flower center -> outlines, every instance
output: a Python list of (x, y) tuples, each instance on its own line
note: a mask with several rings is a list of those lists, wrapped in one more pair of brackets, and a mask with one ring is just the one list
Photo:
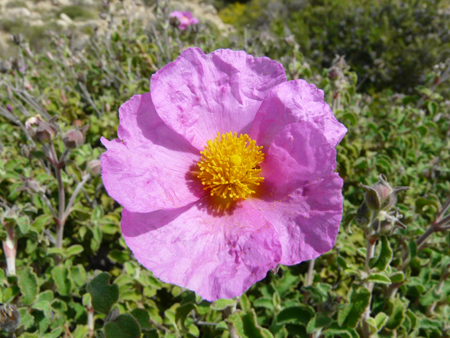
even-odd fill
[(205, 190), (211, 189), (211, 196), (215, 195), (224, 199), (231, 198), (235, 200), (239, 198), (245, 199), (251, 194), (255, 192), (252, 187), (260, 185), (264, 178), (259, 176), (261, 170), (258, 165), (264, 160), (264, 154), (261, 152), (262, 146), (256, 146), (256, 141), (250, 139), (248, 135), (240, 135), (237, 138), (237, 134), (229, 132), (225, 134), (220, 134), (213, 140), (208, 141), (204, 151), (200, 152), (202, 156), (200, 162), (197, 163), (201, 172), (197, 177), (201, 180)]

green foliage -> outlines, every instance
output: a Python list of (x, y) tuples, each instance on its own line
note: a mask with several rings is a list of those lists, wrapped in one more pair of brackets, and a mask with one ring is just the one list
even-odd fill
[(111, 308), (117, 301), (119, 297), (119, 286), (116, 284), (111, 285), (108, 283), (111, 276), (107, 273), (104, 272), (95, 277), (87, 286), (87, 292), (91, 293), (92, 301), (92, 305), (94, 310), (104, 314), (108, 314)]
[(94, 19), (97, 17), (95, 13), (91, 10), (84, 8), (86, 7), (75, 5), (69, 5), (71, 6), (66, 6), (62, 8), (60, 12), (59, 11), (58, 16), (62, 13), (66, 14), (67, 16), (73, 20), (83, 20)]
[[(433, 66), (446, 60), (450, 55), (450, 48), (448, 10), (448, 3), (442, 1), (414, 0), (404, 1), (377, 1), (339, 0), (321, 1), (309, 0), (305, 1), (285, 0), (253, 0), (244, 4), (237, 2), (222, 9), (219, 14), (224, 21), (240, 28), (254, 29), (256, 37), (261, 30), (274, 36), (283, 36), (287, 38), (292, 34), (306, 57), (312, 59), (317, 67), (330, 66), (336, 54), (345, 55), (348, 62), (361, 80), (363, 90), (374, 88), (378, 91), (387, 87), (391, 87), (400, 92), (412, 92), (413, 88), (424, 81), (423, 70), (431, 71)], [(288, 50), (287, 43), (278, 46), (283, 51)]]

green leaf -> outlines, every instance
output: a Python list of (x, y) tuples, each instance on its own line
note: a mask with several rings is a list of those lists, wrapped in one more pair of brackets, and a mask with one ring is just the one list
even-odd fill
[(59, 294), (63, 295), (64, 296), (69, 295), (71, 291), (71, 281), (69, 277), (69, 271), (64, 266), (60, 265), (57, 266), (53, 268), (51, 273), (54, 281), (57, 287)]
[(369, 329), (372, 334), (377, 332), (378, 330), (376, 324), (376, 322), (374, 318), (368, 317), (370, 318), (365, 319), (365, 320), (369, 327)]
[(411, 330), (413, 330), (417, 328), (418, 321), (417, 317), (412, 311), (408, 310), (407, 310), (406, 314), (410, 320), (411, 324)]
[(187, 317), (191, 312), (197, 308), (196, 304), (195, 304), (191, 302), (182, 305), (177, 308), (175, 312), (175, 320), (178, 328), (184, 332), (188, 332), (188, 328), (185, 325), (185, 321)]
[(23, 327), (25, 330), (31, 327), (34, 323), (34, 318), (30, 313), (29, 315), (28, 309), (27, 307), (23, 307), (18, 309), (20, 316), (20, 326), (24, 326)]
[(220, 299), (215, 301), (212, 303), (211, 303), (210, 307), (212, 310), (221, 311), (227, 308), (227, 307), (231, 307), (235, 305), (236, 304), (236, 300), (232, 299)]
[[(132, 315), (128, 314), (121, 314), (114, 322), (109, 322), (105, 325), (104, 330), (106, 338), (140, 338), (141, 334), (140, 326), (137, 321)], [(109, 275), (108, 278), (109, 281)]]
[(387, 312), (389, 316), (389, 318), (385, 326), (387, 328), (390, 330), (394, 330), (401, 326), (401, 325), (404, 320), (406, 311), (406, 307), (404, 303), (400, 300), (396, 298), (394, 299), (389, 299), (388, 302), (389, 308)]
[(395, 272), (389, 277), (392, 283), (400, 283), (404, 281), (405, 277), (403, 272)]
[(66, 257), (71, 257), (69, 256), (77, 255), (84, 251), (84, 248), (80, 245), (76, 244), (78, 245), (74, 245), (66, 249)]
[(86, 283), (86, 272), (84, 268), (81, 264), (77, 264), (79, 265), (70, 268), (70, 277), (73, 282), (79, 287), (80, 287)]
[(245, 293), (240, 297), (239, 302), (239, 304), (241, 308), (244, 312), (246, 312), (250, 311), (251, 307), (252, 307), (251, 303)]
[(21, 217), (17, 217), (16, 220), (17, 224), (19, 227), (20, 231), (22, 234), (26, 234), (28, 231), (30, 226), (30, 222), (28, 217), (27, 216), (23, 216)]
[(378, 330), (381, 330), (386, 323), (389, 317), (383, 312), (381, 312), (377, 314), (375, 318), (376, 326)]
[(119, 287), (116, 283), (112, 285), (108, 283), (111, 277), (109, 273), (103, 272), (94, 278), (87, 286), (87, 292), (91, 293), (92, 301), (92, 305), (95, 311), (105, 314), (108, 314), (112, 306), (117, 302), (119, 295)]
[(393, 252), (390, 246), (387, 236), (381, 236), (380, 241), (380, 249), (379, 256), (370, 260), (370, 267), (373, 268), (377, 268), (380, 272), (384, 271), (391, 261), (393, 256)]
[(124, 264), (125, 262), (130, 261), (129, 251), (119, 250), (111, 250), (107, 256), (112, 262), (120, 264)]
[(307, 327), (307, 333), (310, 334), (315, 332), (325, 327), (330, 324), (333, 320), (333, 319), (329, 317), (322, 314), (317, 314), (317, 316), (311, 319), (308, 324)]
[(415, 241), (409, 241), (408, 243), (409, 255), (409, 259), (411, 260), (417, 256), (418, 249), (417, 244)]
[(314, 315), (314, 311), (309, 307), (305, 305), (296, 306), (285, 308), (279, 312), (276, 318), (276, 323), (281, 325), (284, 324), (295, 324), (299, 323), (306, 326)]
[(350, 328), (343, 328), (339, 326), (337, 322), (334, 322), (325, 329), (322, 333), (325, 337), (329, 337), (350, 338), (358, 338), (359, 336), (355, 330)]
[(391, 280), (389, 278), (382, 274), (378, 273), (371, 273), (367, 279), (367, 280), (371, 282), (390, 285), (391, 284)]
[(347, 326), (351, 328), (356, 328), (365, 310), (370, 302), (371, 295), (370, 291), (366, 288), (361, 288), (357, 290), (352, 289), (350, 297), (350, 303), (343, 309), (339, 312), (338, 317), (338, 322), (339, 326)]
[(273, 338), (273, 335), (268, 330), (264, 329), (257, 324), (256, 314), (252, 308), (251, 312), (246, 313), (242, 311), (237, 311), (230, 316), (227, 320), (227, 322), (231, 323), (236, 330), (240, 338)]
[(130, 314), (136, 319), (139, 324), (141, 328), (141, 330), (149, 330), (151, 329), (150, 320), (150, 316), (148, 312), (144, 309), (136, 308), (131, 311)]
[(26, 267), (18, 273), (18, 278), (19, 276), (18, 284), (20, 288), (22, 294), (21, 301), (23, 305), (31, 305), (36, 298), (39, 291), (38, 281), (37, 276), (30, 267)]

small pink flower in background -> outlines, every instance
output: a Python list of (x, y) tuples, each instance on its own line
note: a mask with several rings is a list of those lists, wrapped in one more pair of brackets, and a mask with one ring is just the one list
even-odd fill
[(151, 93), (134, 96), (120, 107), (119, 138), (112, 141), (101, 138), (107, 149), (101, 159), (103, 181), (109, 194), (124, 207), (121, 224), (123, 235), (138, 261), (162, 280), (193, 290), (208, 301), (240, 295), (279, 264), (291, 265), (315, 258), (331, 249), (334, 245), (342, 215), (342, 180), (334, 170), (336, 166), (336, 146), (346, 133), (346, 128), (337, 121), (328, 105), (323, 100), (323, 92), (303, 80), (287, 81), (282, 65), (265, 57), (256, 58), (241, 51), (219, 50), (206, 55), (198, 48), (188, 48), (176, 59), (151, 77)]
[(189, 11), (183, 11), (185, 12), (178, 11), (174, 11), (170, 13), (169, 17), (178, 19), (177, 26), (180, 30), (184, 30), (191, 25), (199, 23), (198, 19), (193, 17), (192, 13)]

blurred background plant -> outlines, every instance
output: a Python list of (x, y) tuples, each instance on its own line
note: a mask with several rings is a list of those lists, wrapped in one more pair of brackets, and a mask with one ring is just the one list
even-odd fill
[[(288, 337), (450, 337), (449, 227), (450, 159), (450, 116), (448, 42), (449, 8), (443, 3), (427, 1), (353, 2), (328, 1), (276, 2), (253, 0), (246, 3), (213, 2), (224, 21), (234, 26), (224, 26), (209, 4), (199, 4), (197, 9), (175, 2), (105, 2), (82, 6), (81, 2), (59, 4), (53, 16), (68, 23), (65, 27), (50, 20), (36, 39), (37, 30), (17, 27), (0, 61), (0, 238), (3, 242), (0, 276), (0, 336), (30, 337)], [(207, 52), (220, 48), (243, 49), (256, 56), (269, 56), (283, 64), (289, 80), (303, 78), (324, 90), (325, 97), (338, 119), (350, 129), (338, 148), (338, 171), (344, 179), (344, 218), (335, 248), (315, 261), (281, 268), (250, 288), (240, 299), (205, 302), (192, 292), (161, 282), (138, 264), (120, 236), (120, 207), (105, 193), (99, 173), (100, 137), (115, 138), (118, 122), (118, 107), (133, 95), (149, 91), (150, 75), (178, 56), (184, 48), (195, 45)], [(169, 19), (172, 10), (192, 10), (200, 22), (181, 32)], [(102, 25), (84, 26), (76, 22), (86, 23), (98, 13)], [(133, 15), (148, 11), (147, 16)]]

